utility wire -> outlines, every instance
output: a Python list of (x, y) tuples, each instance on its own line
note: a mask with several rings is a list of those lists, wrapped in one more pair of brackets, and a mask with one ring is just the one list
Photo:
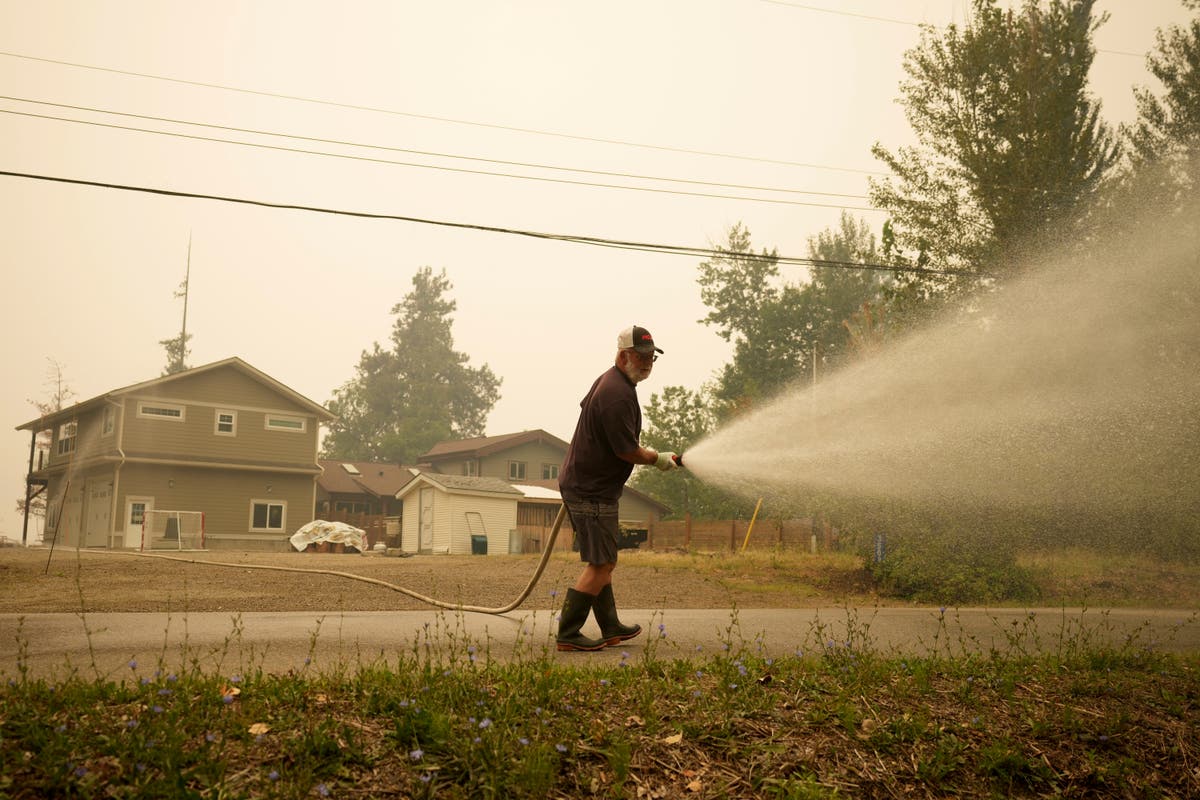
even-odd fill
[[(864, 14), (819, 7), (782, 0), (759, 0), (764, 3), (795, 8), (810, 11), (835, 15), (896, 24), (914, 27), (939, 27), (928, 23), (920, 23), (912, 21)], [(1127, 51), (1114, 50), (1097, 48), (1095, 52), (1139, 58), (1144, 58), (1146, 54)]]
[(568, 234), (559, 234), (399, 215), (283, 203), (200, 193), (19, 172), (0, 170), (1, 176), (182, 198), (208, 200), (275, 209), (292, 210), (368, 219), (391, 220), (459, 229), (521, 236), (540, 239), (665, 254), (695, 256), (709, 258), (742, 258), (752, 260), (767, 260), (784, 265), (938, 275), (957, 275), (986, 278), (986, 273), (962, 269), (864, 263), (763, 254), (734, 252), (722, 249), (648, 243)]
[(5, 95), (0, 95), (0, 99), (64, 109), (225, 131), (374, 150), (519, 167), (604, 176), (722, 188), (857, 199), (867, 199), (866, 195), (859, 194), (816, 191), (655, 176), (496, 159), (342, 140), (217, 124), (69, 104)]
[(508, 178), (589, 187), (618, 189), (663, 194), (777, 204), (877, 212), (882, 210), (867, 206), (857, 206), (829, 203), (820, 203), (772, 198), (762, 198), (612, 184), (481, 170), (407, 162), (375, 157), (346, 154), (260, 143), (239, 141), (220, 138), (107, 123), (4, 109), (0, 109), (0, 113), (39, 119), (65, 122), (131, 132), (135, 132), (214, 143), (242, 146), (276, 151), (435, 170), (455, 173)]
[(382, 107), (333, 101), (172, 77), (35, 56), (5, 51), (0, 51), (1, 56), (160, 81), (318, 105), (440, 122), (573, 140), (685, 154), (806, 168), (874, 175), (888, 174), (880, 171), (783, 160), (621, 140), (572, 134), (401, 111)]

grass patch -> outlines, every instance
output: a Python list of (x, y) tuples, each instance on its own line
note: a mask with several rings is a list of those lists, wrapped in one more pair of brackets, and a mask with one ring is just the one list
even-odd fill
[(817, 624), (794, 656), (763, 657), (755, 639), (745, 642), (732, 615), (720, 652), (701, 658), (664, 658), (652, 635), (613, 666), (593, 666), (586, 655), (564, 659), (533, 643), (510, 661), (491, 660), (487, 647), (446, 627), (421, 634), (408, 648), (330, 675), (304, 672), (217, 674), (129, 662), (125, 676), (114, 679), (37, 679), (20, 667), (0, 685), (0, 795), (7, 798), (64, 797), (578, 797), (877, 798), (904, 796), (1181, 797), (1200, 795), (1200, 658), (1166, 655), (1133, 642), (1106, 646), (1082, 627), (1064, 626), (1063, 640), (1035, 656), (1018, 647), (954, 655), (935, 647), (921, 657), (895, 657), (875, 650), (866, 624), (849, 611), (843, 638), (834, 640)]
[(1079, 547), (1018, 555), (1018, 564), (1028, 571), (1038, 586), (1042, 598), (1051, 602), (1062, 602), (1078, 605), (1120, 607), (1153, 605), (1181, 608), (1195, 607), (1200, 591), (1200, 564), (1164, 560), (1145, 555), (1094, 552)]

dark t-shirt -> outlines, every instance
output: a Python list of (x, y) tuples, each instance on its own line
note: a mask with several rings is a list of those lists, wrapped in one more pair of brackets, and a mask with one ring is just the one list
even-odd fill
[(628, 453), (638, 449), (642, 419), (635, 386), (615, 365), (598, 377), (581, 403), (581, 413), (560, 472), (559, 483), (562, 493), (584, 500), (617, 503), (634, 465), (619, 458), (617, 453)]

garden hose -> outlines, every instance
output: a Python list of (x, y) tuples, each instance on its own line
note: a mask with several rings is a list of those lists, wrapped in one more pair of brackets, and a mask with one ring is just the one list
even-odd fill
[(107, 555), (120, 555), (176, 561), (189, 564), (302, 573), (328, 575), (359, 581), (389, 589), (400, 593), (426, 604), (449, 610), (498, 615), (514, 610), (525, 601), (544, 572), (561, 526), (566, 516), (566, 506), (561, 505), (535, 571), (525, 588), (512, 603), (499, 607), (486, 607), (445, 602), (423, 595), (405, 587), (382, 580), (340, 571), (255, 564), (237, 563), (203, 560), (155, 553), (108, 551), (79, 551)]

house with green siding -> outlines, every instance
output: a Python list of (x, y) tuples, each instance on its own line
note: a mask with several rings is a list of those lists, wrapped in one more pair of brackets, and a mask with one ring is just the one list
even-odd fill
[[(142, 522), (150, 510), (203, 512), (206, 546), (211, 549), (287, 550), (289, 536), (313, 519), (320, 466), (317, 457), (320, 425), (334, 418), (329, 411), (240, 359), (235, 357), (113, 390), (17, 427), (32, 436), (28, 477), (31, 493), (44, 492), (48, 503), (44, 538), (59, 546), (136, 549), (142, 545)], [(34, 463), (36, 435), (43, 430), (53, 434), (47, 459)]]

